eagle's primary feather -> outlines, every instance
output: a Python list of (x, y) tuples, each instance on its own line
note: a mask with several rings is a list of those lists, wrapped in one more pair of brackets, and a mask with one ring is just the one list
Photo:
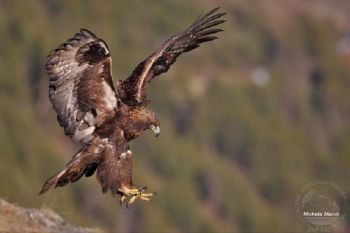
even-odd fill
[(137, 66), (130, 76), (126, 80), (118, 82), (116, 90), (113, 84), (111, 69), (112, 63), (109, 49), (106, 43), (88, 30), (82, 29), (71, 38), (50, 53), (47, 58), (46, 67), (49, 78), (49, 97), (56, 113), (59, 124), (64, 128), (65, 134), (78, 141), (83, 142), (83, 147), (67, 164), (63, 170), (46, 180), (39, 194), (45, 193), (51, 186), (58, 187), (78, 180), (83, 176), (90, 177), (96, 170), (98, 180), (102, 187), (103, 193), (110, 189), (113, 194), (122, 194), (122, 201), (129, 198), (128, 203), (132, 203), (137, 198), (148, 200), (152, 193), (144, 193), (144, 189), (136, 189), (132, 180), (132, 153), (129, 149), (128, 142), (142, 134), (145, 129), (152, 129), (158, 136), (160, 123), (155, 113), (147, 108), (147, 87), (154, 77), (167, 71), (181, 53), (190, 51), (198, 47), (202, 43), (217, 39), (214, 35), (222, 30), (213, 27), (224, 22), (222, 18), (226, 13), (216, 13), (219, 8), (215, 8), (197, 19), (192, 25), (182, 32), (173, 36), (164, 43), (151, 55)]
[(220, 29), (209, 29), (212, 27), (222, 23), (226, 20), (220, 19), (225, 13), (213, 14), (220, 8), (215, 8), (203, 16), (200, 16), (192, 25), (182, 32), (170, 38), (151, 55), (137, 66), (129, 78), (121, 82), (120, 87), (121, 100), (130, 104), (136, 104), (147, 105), (147, 87), (148, 85), (154, 77), (168, 71), (170, 67), (176, 60), (179, 55), (197, 48), (202, 43), (217, 39), (213, 34), (223, 31)]

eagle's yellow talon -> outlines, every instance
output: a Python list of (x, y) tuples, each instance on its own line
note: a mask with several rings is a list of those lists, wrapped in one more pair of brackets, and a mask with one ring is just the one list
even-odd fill
[(154, 195), (154, 193), (148, 193), (140, 192), (139, 194), (132, 197), (129, 202), (131, 205), (136, 199), (140, 198), (139, 199), (146, 201), (150, 201), (152, 200), (148, 197), (150, 197)]
[(141, 191), (139, 189), (135, 188), (133, 189), (129, 189), (127, 195), (138, 195)]
[(122, 195), (121, 199), (120, 200), (120, 204), (122, 207), (123, 202), (127, 199), (126, 195)]
[(139, 196), (134, 195), (136, 196), (131, 197), (127, 204), (128, 205), (133, 204), (138, 197)]
[(145, 197), (141, 196), (140, 195), (140, 199), (143, 200), (147, 201), (151, 201), (150, 198)]
[(154, 193), (141, 193), (141, 195), (139, 196), (143, 197), (147, 197), (154, 196)]
[[(121, 198), (120, 203), (122, 204), (125, 200), (126, 204), (126, 207), (129, 208), (129, 205), (132, 204), (138, 199), (146, 201), (150, 201), (152, 200), (148, 197), (154, 196), (156, 194), (155, 192), (149, 193), (145, 193), (146, 187), (141, 187), (143, 188), (133, 188), (131, 189), (125, 188), (119, 191), (124, 194), (123, 195)], [(129, 200), (126, 199), (130, 196)]]

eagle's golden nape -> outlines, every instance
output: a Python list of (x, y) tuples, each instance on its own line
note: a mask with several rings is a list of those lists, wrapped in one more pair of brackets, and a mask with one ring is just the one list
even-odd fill
[(111, 71), (112, 62), (111, 55), (106, 43), (90, 31), (83, 29), (51, 52), (47, 57), (46, 68), (49, 78), (49, 98), (56, 113), (59, 124), (64, 128), (64, 132), (74, 140), (82, 143), (82, 148), (72, 157), (63, 170), (46, 180), (40, 192), (41, 195), (53, 187), (62, 187), (69, 183), (76, 182), (83, 176), (88, 177), (95, 173), (104, 193), (110, 190), (113, 195), (121, 195), (121, 204), (125, 203), (127, 207), (137, 200), (149, 201), (155, 193), (151, 192), (147, 193), (145, 188), (138, 188), (134, 184), (132, 178), (132, 153), (128, 145), (130, 141), (139, 136), (147, 129), (152, 130), (158, 137), (160, 133), (160, 122), (155, 113), (146, 107), (150, 102), (147, 98), (147, 86), (157, 76), (166, 72), (181, 54), (197, 48), (203, 43), (217, 39), (215, 35), (223, 30), (214, 27), (225, 22), (222, 18), (226, 13), (216, 13), (220, 8), (216, 8), (201, 16), (184, 31), (173, 36), (164, 43), (152, 54), (138, 65), (127, 79), (118, 82), (115, 89)]

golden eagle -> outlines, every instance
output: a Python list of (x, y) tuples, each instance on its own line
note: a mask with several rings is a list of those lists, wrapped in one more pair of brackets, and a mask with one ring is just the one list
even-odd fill
[(160, 122), (155, 113), (147, 108), (147, 87), (154, 77), (167, 71), (181, 53), (190, 51), (198, 47), (202, 43), (218, 39), (213, 35), (223, 30), (211, 28), (224, 22), (222, 18), (226, 13), (217, 13), (219, 8), (216, 8), (201, 16), (190, 26), (182, 32), (170, 38), (151, 55), (137, 66), (128, 78), (117, 82), (116, 88), (114, 87), (111, 72), (112, 60), (107, 44), (91, 32), (83, 28), (71, 38), (50, 53), (47, 58), (46, 67), (49, 78), (49, 97), (56, 112), (59, 125), (64, 128), (65, 134), (82, 143), (83, 147), (75, 154), (62, 171), (46, 180), (40, 192), (41, 195), (53, 186), (59, 187), (78, 180), (84, 175), (88, 177), (95, 173), (104, 193), (109, 190), (114, 194), (121, 194), (121, 203), (131, 204), (137, 199), (149, 201), (153, 193), (145, 193), (145, 187), (136, 187), (132, 180), (132, 152), (129, 148), (128, 142), (142, 134), (144, 130), (151, 129), (157, 137), (160, 133)]

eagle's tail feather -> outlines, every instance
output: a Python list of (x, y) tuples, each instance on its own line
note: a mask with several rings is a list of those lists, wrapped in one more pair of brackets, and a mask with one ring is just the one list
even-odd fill
[(51, 177), (46, 180), (39, 193), (39, 195), (43, 194), (44, 193), (50, 189), (53, 185), (58, 186), (59, 186), (59, 182), (58, 182), (63, 174), (65, 173), (65, 169)]
[(44, 193), (49, 190), (52, 186), (56, 187), (60, 187), (64, 186), (70, 182), (76, 182), (84, 175), (87, 177), (93, 175), (98, 166), (100, 162), (101, 153), (103, 152), (104, 144), (92, 143), (87, 145), (83, 148), (71, 159), (63, 170), (51, 177), (46, 180), (39, 193), (39, 195)]

